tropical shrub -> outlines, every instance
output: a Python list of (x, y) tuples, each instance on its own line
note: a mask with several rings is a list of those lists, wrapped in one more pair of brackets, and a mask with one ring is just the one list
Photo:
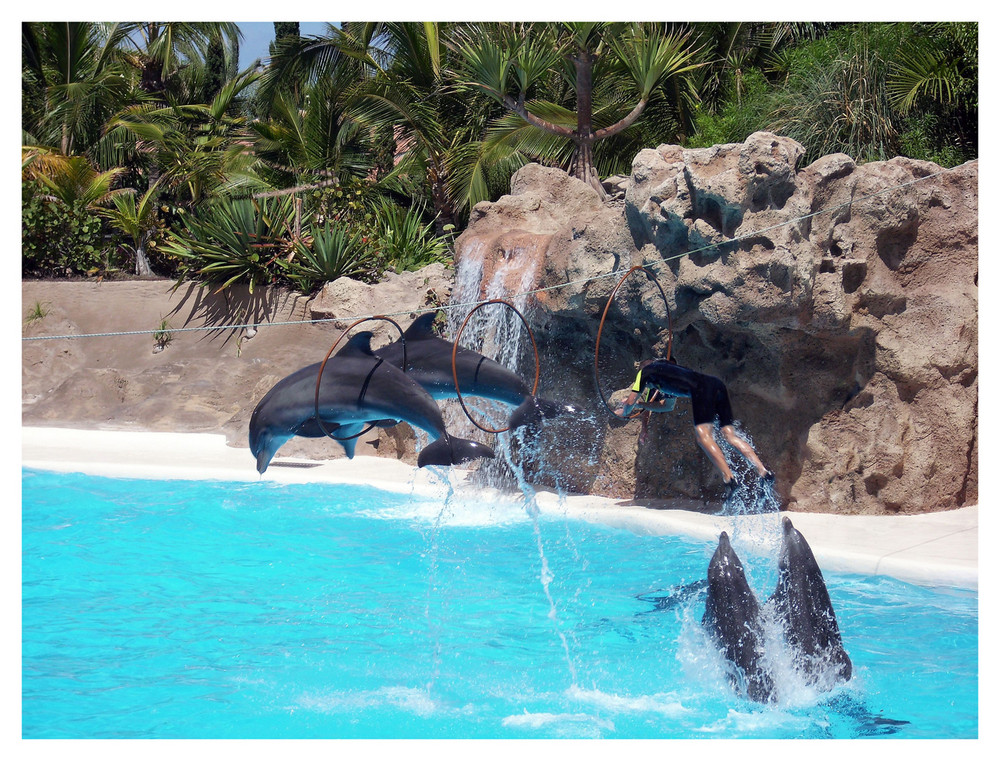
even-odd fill
[(321, 227), (313, 227), (308, 238), (296, 241), (294, 245), (295, 255), (290, 264), (288, 277), (306, 294), (324, 283), (344, 276), (353, 277), (367, 273), (366, 266), (373, 260), (373, 252), (368, 240), (361, 231), (350, 233), (346, 227), (328, 222)]
[(434, 221), (424, 222), (422, 206), (415, 206), (405, 209), (385, 200), (377, 209), (375, 214), (377, 239), (376, 245), (385, 268), (391, 268), (397, 272), (415, 270), (435, 262), (448, 263), (451, 259), (451, 243), (449, 237), (436, 235), (433, 230)]
[(64, 277), (70, 275), (94, 274), (114, 267), (117, 259), (112, 242), (105, 237), (102, 219), (82, 201), (67, 203), (39, 192), (36, 183), (29, 181), (22, 184), (22, 275), (37, 277)]
[(182, 215), (183, 231), (172, 231), (164, 250), (181, 261), (181, 278), (190, 277), (223, 289), (235, 283), (247, 284), (252, 292), (254, 287), (285, 281), (289, 266), (287, 259), (294, 250), (292, 241), (296, 223), (295, 199), (289, 196), (252, 199), (224, 199), (214, 204), (206, 204)]

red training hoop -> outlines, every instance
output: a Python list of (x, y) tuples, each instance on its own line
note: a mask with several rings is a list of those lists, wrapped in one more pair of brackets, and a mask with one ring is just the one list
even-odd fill
[(629, 276), (639, 270), (643, 271), (658, 289), (663, 299), (668, 323), (668, 341), (666, 358), (670, 359), (672, 347), (672, 323), (669, 305), (665, 292), (651, 269), (644, 265), (637, 265), (632, 267), (624, 274), (610, 293), (599, 324), (595, 345), (594, 360), (594, 380), (599, 395), (605, 406), (612, 415), (620, 419), (627, 420), (635, 418), (642, 414), (642, 410), (638, 410), (629, 416), (619, 415), (609, 403), (601, 388), (598, 363), (601, 338), (603, 329), (610, 306), (618, 290)]
[(471, 316), (481, 308), (490, 304), (501, 304), (509, 308), (517, 315), (528, 332), (533, 348), (535, 363), (535, 374), (531, 394), (535, 395), (538, 385), (540, 373), (540, 366), (537, 347), (533, 333), (524, 316), (514, 305), (507, 301), (500, 299), (492, 299), (477, 304), (468, 314), (462, 324), (454, 340), (452, 355), (452, 371), (458, 400), (469, 420), (479, 429), (489, 433), (500, 433), (508, 431), (510, 427), (494, 429), (482, 425), (474, 418), (464, 402), (459, 385), (456, 361), (460, 338)]

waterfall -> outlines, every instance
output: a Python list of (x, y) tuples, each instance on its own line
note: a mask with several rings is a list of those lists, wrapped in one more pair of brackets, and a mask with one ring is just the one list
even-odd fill
[[(448, 312), (447, 334), (453, 341), (461, 328), (461, 345), (479, 352), (520, 375), (530, 387), (535, 370), (532, 359), (521, 359), (531, 342), (523, 323), (515, 312), (501, 304), (489, 305), (477, 311), (462, 328), (467, 316), (478, 303), (493, 299), (502, 299), (512, 304), (527, 318), (531, 298), (524, 294), (535, 287), (539, 259), (533, 246), (516, 244), (503, 249), (499, 255), (487, 262), (487, 249), (482, 239), (472, 239), (457, 260), (451, 303), (463, 306)], [(490, 443), (498, 457), (481, 463), (475, 476), (482, 485), (500, 489), (512, 489), (523, 480), (515, 450), (522, 444), (514, 431), (491, 435), (476, 427), (456, 401), (445, 405), (445, 419), (449, 430), (462, 437)], [(506, 427), (510, 408), (500, 402), (463, 397), (467, 408), (480, 424), (495, 429)]]

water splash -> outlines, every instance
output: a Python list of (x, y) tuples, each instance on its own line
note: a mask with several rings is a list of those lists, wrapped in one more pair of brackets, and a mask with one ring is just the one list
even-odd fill
[[(535, 489), (526, 478), (521, 459), (523, 453), (537, 453), (537, 441), (527, 441), (522, 431), (509, 431), (497, 435), (492, 444), (497, 457), (481, 463), (475, 472), (475, 483), (482, 487), (504, 491), (517, 489), (523, 496), (523, 509), (531, 519), (540, 565), (539, 580), (549, 607), (548, 616), (561, 643), (572, 685), (577, 683), (577, 674), (567, 638), (562, 629), (551, 586), (556, 577), (546, 555), (539, 520), (540, 510)], [(486, 251), (481, 241), (475, 240), (465, 251), (457, 266), (452, 300), (457, 303), (471, 303), (493, 299), (508, 300), (523, 314), (529, 310), (527, 292), (535, 285), (538, 258), (522, 247), (516, 246), (499, 259), (488, 278), (484, 278)], [(473, 349), (527, 378), (521, 359), (526, 339), (524, 324), (517, 314), (501, 305), (478, 311), (465, 326), (461, 337), (462, 345)], [(466, 403), (480, 421), (492, 428), (504, 428), (510, 411), (506, 405), (482, 400)], [(482, 441), (482, 433), (461, 410), (461, 416), (454, 413), (454, 404), (447, 424), (465, 438), (475, 438)], [(456, 336), (466, 317), (453, 310), (449, 314), (448, 333)]]
[[(715, 436), (723, 451), (734, 475), (742, 486), (736, 493), (725, 502), (722, 513), (728, 515), (755, 515), (779, 512), (782, 506), (772, 484), (766, 483), (760, 478), (755, 469), (720, 433), (716, 424)], [(734, 421), (733, 427), (738, 435), (745, 440), (756, 450), (752, 437), (739, 421)]]

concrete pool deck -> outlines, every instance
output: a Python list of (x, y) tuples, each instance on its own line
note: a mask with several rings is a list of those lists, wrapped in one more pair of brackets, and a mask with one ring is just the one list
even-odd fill
[[(649, 535), (677, 535), (714, 542), (722, 530), (732, 531), (750, 526), (749, 536), (775, 536), (774, 528), (785, 514), (808, 540), (821, 567), (830, 571), (889, 576), (921, 585), (978, 589), (978, 506), (915, 516), (842, 516), (800, 512), (747, 516), (719, 516), (681, 509), (655, 509), (609, 498), (581, 495), (560, 496), (548, 490), (538, 490), (537, 503), (542, 513), (560, 513)], [(223, 435), (112, 431), (22, 427), (22, 466), (27, 468), (128, 478), (201, 479), (287, 483), (338, 483), (369, 484), (396, 491), (405, 490), (429, 496), (446, 493), (449, 487), (435, 474), (391, 459), (371, 457), (317, 461), (277, 457), (263, 477), (258, 475), (248, 450), (227, 446)], [(453, 469), (450, 473), (452, 485), (459, 486), (468, 478), (468, 471)]]

